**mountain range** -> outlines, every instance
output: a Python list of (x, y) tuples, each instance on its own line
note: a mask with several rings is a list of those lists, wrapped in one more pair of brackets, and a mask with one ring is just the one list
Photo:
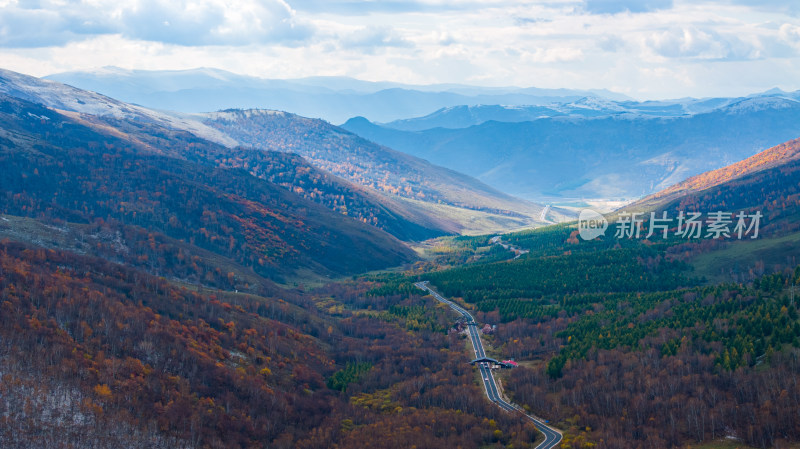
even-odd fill
[(235, 74), (224, 70), (204, 68), (190, 70), (162, 71), (127, 70), (114, 67), (107, 67), (99, 70), (59, 73), (45, 78), (107, 95), (117, 99), (153, 108), (185, 112), (206, 112), (232, 108), (284, 110), (304, 116), (321, 118), (337, 125), (354, 116), (364, 116), (376, 121), (388, 121), (427, 114), (440, 108), (465, 104), (499, 104), (516, 105), (547, 104), (557, 101), (573, 101), (589, 95), (618, 100), (628, 99), (623, 95), (604, 90), (583, 90), (504, 87), (485, 87), (454, 84), (444, 84), (423, 86), (386, 82), (372, 82), (343, 77), (318, 77), (282, 80), (260, 78)]
[[(516, 358), (515, 368), (482, 373), (503, 383), (495, 398), (509, 397), (529, 414), (546, 417), (570, 447), (793, 447), (800, 439), (797, 377), (800, 325), (794, 287), (800, 280), (800, 144), (795, 93), (774, 92), (741, 99), (683, 100), (659, 105), (583, 97), (543, 107), (461, 107), (442, 110), (436, 116), (380, 125), (361, 118), (349, 124), (402, 137), (448, 138), (450, 163), (486, 165), (507, 157), (509, 182), (562, 186), (572, 175), (607, 184), (612, 174), (660, 186), (664, 171), (643, 172), (641, 159), (657, 157), (678, 182), (616, 212), (622, 213), (741, 212), (762, 217), (757, 238), (620, 238), (610, 235), (583, 241), (574, 221), (532, 228), (571, 217), (566, 211), (519, 200), (464, 174), (380, 144), (325, 121), (274, 110), (240, 108), (190, 114), (154, 110), (48, 80), (0, 70), (0, 402), (0, 447), (163, 448), (536, 447), (543, 439), (527, 417), (497, 407), (489, 390), (476, 383), (462, 319), (414, 285), (423, 279), (480, 323), (489, 358)], [(518, 227), (529, 229), (499, 235), (450, 235)], [(359, 87), (355, 81), (324, 79), (343, 89)], [(716, 168), (683, 180), (683, 173), (716, 164)], [(530, 142), (549, 148), (549, 154), (524, 151)], [(581, 188), (561, 189), (562, 199)]]
[(716, 169), (753, 155), (762, 149), (796, 138), (800, 133), (800, 104), (798, 94), (773, 91), (759, 95), (734, 99), (717, 99), (635, 103), (592, 99), (545, 107), (515, 108), (494, 106), (462, 107), (443, 110), (429, 116), (381, 125), (360, 117), (348, 120), (343, 127), (368, 139), (472, 176), (499, 190), (530, 200), (565, 204), (583, 199), (637, 199), (708, 170)]
[(690, 240), (669, 249), (669, 257), (690, 263), (697, 275), (702, 276), (709, 282), (752, 282), (762, 274), (781, 272), (796, 266), (800, 252), (800, 239), (797, 232), (800, 228), (800, 139), (794, 139), (761, 151), (750, 157), (727, 166), (699, 174), (625, 206), (609, 216), (610, 218), (629, 213), (638, 213), (647, 220), (650, 212), (675, 220), (681, 213), (698, 213), (708, 221), (709, 214), (719, 212), (730, 214), (731, 230), (738, 223), (740, 214), (759, 217), (750, 235), (740, 239), (736, 232), (731, 231), (731, 238)]
[[(372, 143), (323, 121), (275, 111), (250, 111), (191, 114), (157, 111), (49, 80), (39, 79), (8, 71), (0, 71), (0, 92), (58, 109), (86, 114), (104, 122), (115, 121), (140, 122), (183, 131), (231, 149), (241, 146), (265, 151), (294, 152), (306, 157), (317, 167), (351, 181), (337, 178), (336, 183), (349, 185), (346, 189), (366, 199), (391, 220), (412, 224), (410, 229), (395, 226), (392, 232), (401, 238), (422, 239), (441, 233), (486, 232), (519, 228), (538, 223), (561, 220), (566, 215), (557, 209), (551, 210), (548, 217), (541, 217), (542, 207), (504, 194), (472, 178)], [(375, 211), (363, 215), (355, 214), (357, 218), (373, 222)], [(307, 198), (322, 200), (322, 196), (303, 190)], [(343, 213), (343, 197), (337, 209)]]
[(426, 161), (372, 142), (343, 129), (317, 119), (310, 119), (279, 111), (257, 110), (228, 110), (198, 115), (203, 124), (218, 130), (246, 147), (296, 153), (317, 167), (389, 197), (405, 215), (417, 221), (454, 233), (469, 233), (473, 230), (512, 229), (548, 221), (561, 221), (566, 217), (565, 212), (558, 209), (548, 209), (548, 217), (542, 217), (542, 206), (512, 197), (458, 172), (431, 164)]
[[(741, 98), (712, 98), (698, 99), (690, 98), (671, 100), (637, 102), (629, 100), (617, 101), (602, 97), (588, 96), (573, 101), (563, 102), (554, 102), (544, 105), (461, 105), (443, 108), (425, 116), (392, 121), (381, 125), (389, 128), (407, 131), (421, 131), (434, 128), (465, 128), (491, 121), (516, 123), (536, 120), (544, 118), (561, 117), (586, 118), (610, 116), (634, 118), (641, 117), (680, 117), (713, 111), (741, 100)], [(775, 89), (751, 97), (782, 96), (800, 100), (800, 92), (790, 93)]]

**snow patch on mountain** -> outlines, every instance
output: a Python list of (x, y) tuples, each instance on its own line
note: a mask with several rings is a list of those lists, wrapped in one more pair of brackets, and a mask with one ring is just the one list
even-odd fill
[(616, 102), (596, 97), (586, 97), (568, 104), (565, 106), (581, 109), (588, 109), (600, 111), (613, 111), (622, 112), (627, 110)]
[(287, 115), (287, 112), (265, 109), (230, 109), (221, 111), (198, 114), (196, 115), (204, 119), (215, 120), (233, 121), (244, 118), (248, 119), (256, 117), (265, 116), (283, 117)]
[(110, 117), (135, 121), (139, 120), (157, 124), (170, 128), (186, 131), (208, 140), (227, 146), (235, 146), (237, 142), (219, 131), (206, 125), (186, 114), (171, 113), (156, 111), (139, 106), (118, 101), (94, 92), (82, 90), (71, 86), (53, 81), (41, 79), (6, 70), (0, 68), (0, 93), (55, 109), (75, 112), (103, 117)]
[(726, 109), (731, 112), (740, 113), (755, 112), (769, 110), (776, 110), (800, 107), (800, 102), (793, 99), (782, 97), (769, 97), (758, 97), (745, 99), (731, 104)]

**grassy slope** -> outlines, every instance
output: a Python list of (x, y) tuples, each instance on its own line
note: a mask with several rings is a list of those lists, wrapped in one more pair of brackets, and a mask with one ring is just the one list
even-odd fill
[(739, 280), (738, 274), (749, 274), (756, 275), (766, 272), (776, 271), (775, 266), (797, 265), (800, 254), (800, 234), (794, 233), (782, 237), (737, 241), (724, 248), (696, 256), (691, 262), (697, 276), (704, 277), (712, 284)]

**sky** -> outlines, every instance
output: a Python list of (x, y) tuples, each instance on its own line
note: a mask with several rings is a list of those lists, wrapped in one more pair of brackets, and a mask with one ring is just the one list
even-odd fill
[(415, 84), (456, 83), (477, 85), (591, 89), (604, 88), (642, 99), (747, 95), (776, 87), (789, 91), (800, 90), (800, 0), (544, 0), (538, 1), (452, 0), (135, 0), (0, 0), (0, 67), (38, 76), (73, 70), (92, 70), (107, 66), (148, 70), (170, 70), (211, 67), (264, 78), (297, 78), (309, 76), (347, 76), (370, 81), (391, 81)]

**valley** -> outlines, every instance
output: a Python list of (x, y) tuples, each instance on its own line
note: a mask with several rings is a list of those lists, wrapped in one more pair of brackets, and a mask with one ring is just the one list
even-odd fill
[[(0, 74), (0, 392), (0, 444), (4, 447), (336, 448), (465, 447), (571, 448), (706, 447), (794, 448), (799, 443), (800, 322), (795, 287), (800, 281), (797, 232), (800, 227), (800, 170), (793, 93), (774, 92), (749, 98), (638, 102), (625, 99), (549, 98), (548, 106), (448, 108), (429, 116), (380, 124), (352, 119), (342, 127), (292, 113), (260, 108), (187, 113), (158, 111), (51, 81), (2, 70)], [(625, 217), (640, 213), (642, 230), (657, 224), (653, 217), (711, 211), (761, 215), (757, 236), (687, 239), (676, 221), (654, 236), (625, 237)], [(591, 201), (622, 206), (603, 216), (609, 230), (591, 241), (582, 238), (576, 213)], [(502, 189), (469, 172), (470, 166), (496, 172)], [(666, 171), (640, 169), (652, 159), (680, 162)], [(589, 198), (585, 185), (624, 189)], [(512, 368), (491, 370), (492, 362), (467, 363), (485, 356)], [(522, 145), (536, 141), (553, 147), (537, 153)], [(711, 126), (723, 130), (718, 134), (697, 134)], [(628, 184), (609, 181), (631, 173)]]
[(0, 449), (800, 449), (800, 49), (800, 2), (743, 0), (413, 0), (145, 0), (0, 0)]

